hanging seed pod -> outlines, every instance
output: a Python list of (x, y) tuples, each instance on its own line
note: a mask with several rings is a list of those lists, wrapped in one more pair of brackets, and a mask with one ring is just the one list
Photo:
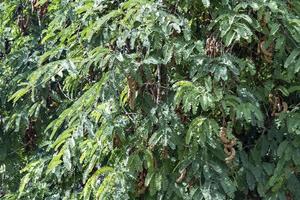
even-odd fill
[(19, 15), (18, 14), (17, 21), (17, 25), (18, 25), (20, 30), (23, 35), (26, 35), (27, 33), (29, 22), (29, 16)]
[(181, 183), (185, 178), (187, 173), (187, 171), (185, 167), (184, 169), (180, 171), (180, 175), (176, 180), (177, 183)]
[(223, 144), (227, 144), (230, 143), (230, 140), (227, 139), (226, 130), (226, 128), (225, 127), (221, 127), (219, 137), (220, 135), (220, 138)]
[(122, 144), (120, 137), (116, 134), (115, 134), (113, 138), (113, 146), (114, 150), (115, 148), (119, 148)]
[(214, 57), (220, 56), (222, 51), (222, 43), (215, 38), (215, 37), (211, 35), (211, 36), (208, 37), (206, 41), (205, 50), (207, 56)]
[(34, 149), (36, 146), (37, 133), (34, 127), (34, 122), (35, 121), (31, 120), (30, 121), (26, 130), (25, 129), (24, 139), (24, 143), (25, 151), (28, 152), (34, 150)]
[(137, 194), (139, 195), (144, 194), (147, 188), (145, 185), (145, 180), (147, 175), (147, 171), (144, 167), (143, 169), (140, 173), (139, 171), (138, 177), (137, 188)]
[(236, 153), (236, 152), (234, 148), (231, 148), (231, 150), (230, 154), (226, 159), (225, 157), (225, 162), (228, 164), (232, 162), (234, 160)]
[(234, 146), (236, 145), (236, 141), (235, 139), (229, 140), (227, 137), (227, 129), (225, 127), (221, 127), (220, 131), (219, 136), (224, 146), (224, 152), (228, 157), (225, 158), (225, 162), (228, 164), (232, 162), (234, 160), (236, 153)]
[(272, 54), (273, 48), (273, 47), (271, 44), (268, 49), (266, 49), (264, 48), (265, 40), (263, 39), (259, 42), (258, 47), (258, 52), (261, 56), (263, 60), (264, 60), (268, 63), (272, 63), (273, 57), (273, 52)]
[(282, 97), (273, 95), (274, 94), (269, 94), (269, 102), (271, 109), (271, 115), (272, 117), (277, 116), (282, 112), (287, 112), (288, 110), (288, 105), (287, 103), (283, 101)]
[(132, 110), (136, 107), (135, 106), (136, 93), (138, 89), (138, 84), (131, 76), (127, 76), (128, 92), (128, 96), (129, 106)]

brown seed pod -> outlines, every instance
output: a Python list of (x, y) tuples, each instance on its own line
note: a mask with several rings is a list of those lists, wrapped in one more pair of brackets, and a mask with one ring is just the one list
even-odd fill
[(235, 149), (233, 147), (231, 150), (231, 155), (228, 156), (230, 157), (225, 158), (225, 161), (227, 164), (233, 161), (235, 157), (236, 153)]
[(228, 156), (230, 156), (232, 151), (231, 152), (231, 148), (229, 148), (225, 147), (224, 150), (225, 154)]
[(225, 127), (221, 127), (219, 136), (224, 146), (224, 152), (228, 157), (225, 158), (225, 162), (228, 164), (232, 161), (234, 160), (236, 153), (234, 147), (236, 144), (236, 139), (229, 140), (227, 137), (227, 132), (226, 134), (227, 129)]
[(189, 123), (188, 122), (188, 117), (184, 112), (182, 106), (181, 105), (177, 107), (176, 107), (175, 111), (177, 115), (180, 119), (183, 124)]
[(27, 128), (25, 131), (24, 138), (24, 145), (26, 152), (34, 150), (35, 146), (36, 148), (37, 133), (34, 127), (35, 122), (34, 120), (30, 120)]
[(118, 135), (114, 135), (113, 140), (113, 148), (116, 149), (114, 148), (119, 148), (120, 147), (122, 143), (120, 137)]
[(231, 140), (228, 144), (224, 144), (224, 147), (227, 148), (231, 148), (236, 145), (236, 140), (235, 139)]
[(259, 46), (261, 51), (264, 55), (268, 57), (272, 57), (272, 53), (265, 49), (264, 47), (265, 41), (264, 40), (260, 42)]
[(22, 34), (25, 35), (27, 34), (27, 31), (29, 23), (29, 16), (18, 15), (17, 20), (17, 24), (19, 27)]
[(273, 55), (271, 51), (272, 51), (273, 47), (271, 46), (267, 49), (264, 48), (265, 40), (263, 39), (259, 42), (258, 47), (258, 52), (264, 60), (268, 63), (272, 63), (272, 59)]
[(143, 170), (139, 172), (138, 176), (137, 189), (137, 194), (139, 195), (144, 194), (147, 188), (145, 185), (145, 181), (147, 174), (147, 169), (143, 168)]
[(278, 98), (276, 95), (275, 100), (275, 104), (277, 111), (277, 112), (281, 112), (282, 108), (281, 104), (281, 100), (279, 96)]
[(214, 57), (219, 56), (221, 53), (222, 47), (222, 43), (215, 38), (215, 37), (211, 35), (211, 36), (208, 37), (206, 41), (205, 50), (207, 56)]
[(230, 140), (227, 139), (226, 130), (226, 128), (225, 127), (221, 127), (219, 137), (220, 135), (220, 138), (223, 144), (227, 144), (230, 143)]
[(127, 76), (128, 92), (129, 107), (133, 110), (135, 107), (135, 103), (136, 93), (138, 89), (138, 84), (131, 76)]
[(180, 171), (180, 175), (176, 180), (177, 183), (181, 183), (186, 176), (187, 171), (184, 167), (184, 169)]
[(282, 106), (283, 108), (282, 112), (287, 112), (288, 110), (288, 104), (286, 102), (282, 102)]
[(270, 104), (274, 104), (274, 98), (273, 94), (269, 94), (268, 96), (269, 102)]
[(287, 103), (283, 101), (282, 97), (278, 96), (274, 96), (273, 94), (269, 94), (269, 101), (271, 108), (271, 115), (272, 117), (277, 116), (282, 112), (287, 112), (288, 110), (288, 105)]
[(163, 156), (161, 157), (165, 159), (169, 158), (169, 151), (167, 146), (164, 146), (161, 154)]

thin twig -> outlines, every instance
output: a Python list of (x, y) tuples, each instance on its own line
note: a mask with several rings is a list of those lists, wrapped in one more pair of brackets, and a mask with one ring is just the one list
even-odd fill
[(161, 65), (157, 65), (157, 75), (158, 79), (157, 84), (157, 94), (156, 103), (159, 104), (161, 96)]

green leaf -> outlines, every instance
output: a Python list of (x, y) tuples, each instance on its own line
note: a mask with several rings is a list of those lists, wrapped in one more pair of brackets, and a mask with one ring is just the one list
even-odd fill
[(254, 190), (256, 181), (255, 182), (255, 178), (251, 173), (247, 171), (246, 174), (246, 180), (249, 188), (252, 192)]
[(149, 143), (151, 146), (155, 146), (159, 141), (162, 137), (162, 135), (157, 132), (156, 132), (150, 137), (149, 142)]
[(63, 157), (64, 152), (64, 148), (62, 148), (58, 154), (54, 155), (52, 159), (48, 165), (46, 172), (46, 174), (49, 174), (51, 172), (59, 165), (63, 162), (61, 159), (62, 155)]
[(18, 190), (19, 194), (18, 198), (20, 198), (21, 197), (24, 190), (27, 184), (29, 183), (30, 179), (30, 174), (26, 174), (21, 180), (20, 185)]
[(300, 166), (300, 150), (299, 149), (295, 150), (295, 151), (292, 156), (293, 162), (294, 162), (296, 166)]
[(51, 146), (53, 147), (51, 148), (55, 148), (56, 151), (69, 137), (70, 137), (72, 133), (75, 129), (71, 129), (73, 128), (69, 129), (68, 129), (64, 131), (64, 132), (59, 135), (59, 137), (54, 141), (56, 142), (53, 142)]
[(64, 151), (63, 158), (63, 162), (66, 169), (70, 171), (72, 167), (71, 158), (71, 153), (69, 149), (70, 148), (66, 148)]
[(279, 30), (280, 26), (279, 24), (272, 24), (271, 27), (270, 35), (275, 35), (278, 30)]
[(155, 173), (155, 185), (156, 191), (161, 191), (163, 183), (163, 177), (161, 173), (160, 172), (156, 172), (158, 173)]
[(296, 62), (296, 57), (300, 54), (300, 50), (298, 49), (294, 49), (288, 57), (285, 62), (284, 65), (285, 68), (288, 68), (291, 64)]
[(14, 104), (25, 95), (32, 89), (28, 86), (27, 87), (19, 89), (19, 90), (12, 95), (9, 99), (10, 102), (11, 100), (12, 102), (12, 99)]
[(147, 165), (147, 167), (149, 170), (153, 170), (154, 168), (154, 158), (152, 153), (148, 148), (145, 152), (145, 157)]
[(266, 163), (264, 162), (262, 166), (263, 168), (270, 177), (273, 173), (274, 171), (274, 165), (270, 163)]
[(236, 32), (232, 31), (230, 31), (226, 34), (225, 39), (225, 46), (227, 46), (227, 47), (231, 45), (234, 40), (234, 39), (236, 36)]
[(199, 117), (198, 117), (192, 121), (187, 132), (185, 139), (186, 144), (189, 144), (194, 134), (198, 132), (198, 131), (202, 129), (201, 128), (203, 124), (206, 119), (207, 118)]
[(234, 192), (236, 191), (236, 187), (235, 189), (233, 182), (227, 177), (225, 177), (220, 181), (222, 182), (220, 182), (223, 189), (230, 198), (233, 198), (234, 196)]
[(148, 187), (155, 174), (152, 170), (149, 174), (148, 172), (147, 175), (145, 179), (145, 186)]
[(202, 0), (203, 5), (207, 8), (210, 7), (210, 0)]
[(284, 152), (288, 145), (289, 144), (288, 141), (284, 140), (286, 141), (281, 142), (277, 150), (277, 153), (279, 157), (282, 157)]
[(263, 197), (265, 196), (265, 190), (264, 186), (260, 181), (257, 186), (257, 190), (260, 196)]

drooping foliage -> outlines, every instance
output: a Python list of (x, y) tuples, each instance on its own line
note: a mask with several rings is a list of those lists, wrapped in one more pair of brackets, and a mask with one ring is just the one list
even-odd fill
[(0, 3), (0, 154), (1, 196), (6, 199), (223, 199), (300, 199), (300, 2), (296, 0), (257, 0), (253, 1), (229, 0), (224, 1), (210, 0), (51, 0), (5, 0)]

